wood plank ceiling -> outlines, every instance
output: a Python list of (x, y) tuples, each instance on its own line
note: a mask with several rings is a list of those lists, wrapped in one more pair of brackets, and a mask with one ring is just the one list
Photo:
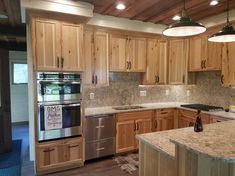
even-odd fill
[[(95, 8), (94, 12), (105, 15), (109, 15), (117, 17), (122, 17), (134, 20), (138, 20), (146, 22), (158, 23), (163, 24), (169, 25), (169, 24), (173, 23), (172, 17), (177, 14), (180, 14), (182, 10), (184, 2), (183, 0), (81, 0), (87, 2), (88, 2), (94, 5)], [(226, 11), (226, 0), (220, 0), (219, 4), (215, 6), (210, 6), (210, 0), (186, 0), (186, 8), (191, 18), (196, 21), (209, 17), (222, 13)], [(126, 5), (126, 9), (122, 11), (115, 9), (116, 5), (121, 2)], [(230, 5), (230, 9), (235, 9), (235, 0), (229, 0)]]
[(21, 15), (20, 0), (0, 0), (0, 48), (4, 49), (13, 50), (26, 50), (26, 25), (21, 23)]

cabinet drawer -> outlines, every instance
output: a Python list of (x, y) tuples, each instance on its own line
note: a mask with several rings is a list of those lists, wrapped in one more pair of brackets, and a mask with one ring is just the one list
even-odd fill
[(143, 119), (148, 118), (153, 116), (153, 111), (136, 111), (138, 112), (133, 112), (121, 113), (117, 114), (116, 117), (117, 121), (127, 121), (132, 120)]
[(167, 117), (175, 115), (174, 114), (174, 109), (159, 109), (161, 110), (157, 110), (156, 113), (156, 117), (159, 118), (163, 118), (167, 116)]
[(97, 140), (114, 137), (115, 135), (115, 120), (113, 115), (110, 115), (106, 116), (92, 116), (86, 117), (85, 124), (85, 136), (86, 142), (90, 141)]
[(115, 138), (110, 138), (108, 139), (102, 140), (94, 142), (86, 142), (85, 145), (85, 160), (88, 160), (100, 157), (111, 155), (115, 154)]

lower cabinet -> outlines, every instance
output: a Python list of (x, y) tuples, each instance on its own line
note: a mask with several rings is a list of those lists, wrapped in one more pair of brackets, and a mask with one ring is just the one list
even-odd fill
[[(195, 120), (196, 120), (196, 116), (197, 112), (193, 111), (185, 110), (179, 110), (178, 123), (178, 128), (181, 128), (194, 126)], [(209, 124), (210, 122), (210, 116), (207, 114), (201, 113), (201, 117), (203, 124)]]
[(116, 114), (116, 153), (128, 152), (129, 151), (134, 150), (138, 148), (138, 142), (135, 137), (136, 134), (140, 134), (147, 133), (152, 131), (152, 119), (153, 111), (142, 111), (140, 112), (134, 112), (122, 113)]
[(156, 110), (155, 115), (153, 121), (153, 131), (160, 131), (174, 129), (174, 124), (175, 116), (174, 118), (175, 112), (174, 114), (175, 110), (176, 109), (159, 109), (161, 110)]
[(232, 120), (232, 119), (225, 118), (216, 116), (210, 116), (210, 123), (216, 123), (225, 121)]
[(71, 138), (73, 139), (68, 139), (49, 142), (41, 143), (37, 145), (36, 150), (36, 165), (37, 173), (38, 175), (48, 173), (55, 172), (76, 167), (83, 166), (83, 142), (82, 138)]

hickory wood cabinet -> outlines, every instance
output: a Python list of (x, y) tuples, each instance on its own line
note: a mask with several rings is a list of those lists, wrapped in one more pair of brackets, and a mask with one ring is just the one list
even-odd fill
[(168, 78), (169, 84), (175, 84), (179, 85), (182, 84), (186, 84), (188, 83), (187, 79), (188, 79), (187, 71), (188, 55), (188, 49), (189, 43), (188, 39), (170, 39), (169, 42), (169, 60), (168, 71), (169, 69)]
[(174, 129), (175, 127), (175, 122), (174, 122), (176, 118), (175, 115), (175, 109), (169, 108), (171, 109), (160, 109), (155, 111), (155, 116), (153, 118), (153, 131), (160, 131)]
[(110, 71), (119, 72), (145, 72), (146, 68), (146, 39), (141, 37), (133, 37), (122, 34), (111, 34), (110, 41), (110, 63), (109, 67)]
[(140, 134), (147, 133), (152, 131), (152, 119), (153, 111), (137, 111), (139, 112), (134, 112), (120, 113), (116, 114), (116, 153), (120, 153), (129, 151), (137, 149), (138, 145), (138, 143), (136, 140), (135, 136), (136, 134)]
[(144, 73), (142, 73), (142, 84), (147, 85), (162, 84), (166, 84), (167, 82), (167, 70), (168, 48), (168, 44), (167, 40), (147, 39), (147, 59), (146, 72)]
[(35, 62), (34, 69), (40, 71), (83, 71), (83, 63), (82, 59), (83, 49), (83, 26), (79, 24), (69, 23), (61, 21), (37, 18), (32, 18), (33, 35), (33, 42), (34, 60)]
[(194, 37), (193, 36), (190, 40), (189, 46), (189, 63), (188, 70), (191, 71), (212, 71), (221, 70), (222, 50), (222, 48), (223, 44), (214, 42), (209, 42), (208, 39), (210, 35), (211, 34), (207, 34), (205, 35), (201, 35)]
[(83, 151), (83, 142), (81, 137), (79, 138), (73, 138), (55, 141), (42, 143), (38, 144), (36, 148), (36, 166), (37, 174), (42, 174), (64, 170), (64, 168), (72, 168), (80, 166), (82, 166), (84, 162)]
[(108, 33), (103, 31), (95, 30), (85, 30), (84, 35), (84, 49), (85, 63), (84, 80), (84, 84), (91, 85), (96, 85), (105, 86), (109, 84), (109, 79), (108, 72), (109, 74), (108, 67), (108, 62), (109, 46), (109, 42)]

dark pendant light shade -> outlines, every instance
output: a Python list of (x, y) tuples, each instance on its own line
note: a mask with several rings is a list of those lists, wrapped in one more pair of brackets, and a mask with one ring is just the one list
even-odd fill
[(188, 15), (185, 9), (185, 0), (184, 1), (184, 8), (182, 12), (182, 14), (180, 20), (166, 28), (163, 32), (163, 34), (167, 36), (178, 37), (191, 36), (196, 35), (202, 33), (206, 31), (206, 29), (202, 24), (192, 21), (190, 17)]
[(229, 21), (229, 0), (227, 0), (227, 21), (226, 26), (224, 26), (222, 30), (212, 35), (208, 40), (208, 41), (215, 42), (235, 42), (235, 31), (233, 27)]

